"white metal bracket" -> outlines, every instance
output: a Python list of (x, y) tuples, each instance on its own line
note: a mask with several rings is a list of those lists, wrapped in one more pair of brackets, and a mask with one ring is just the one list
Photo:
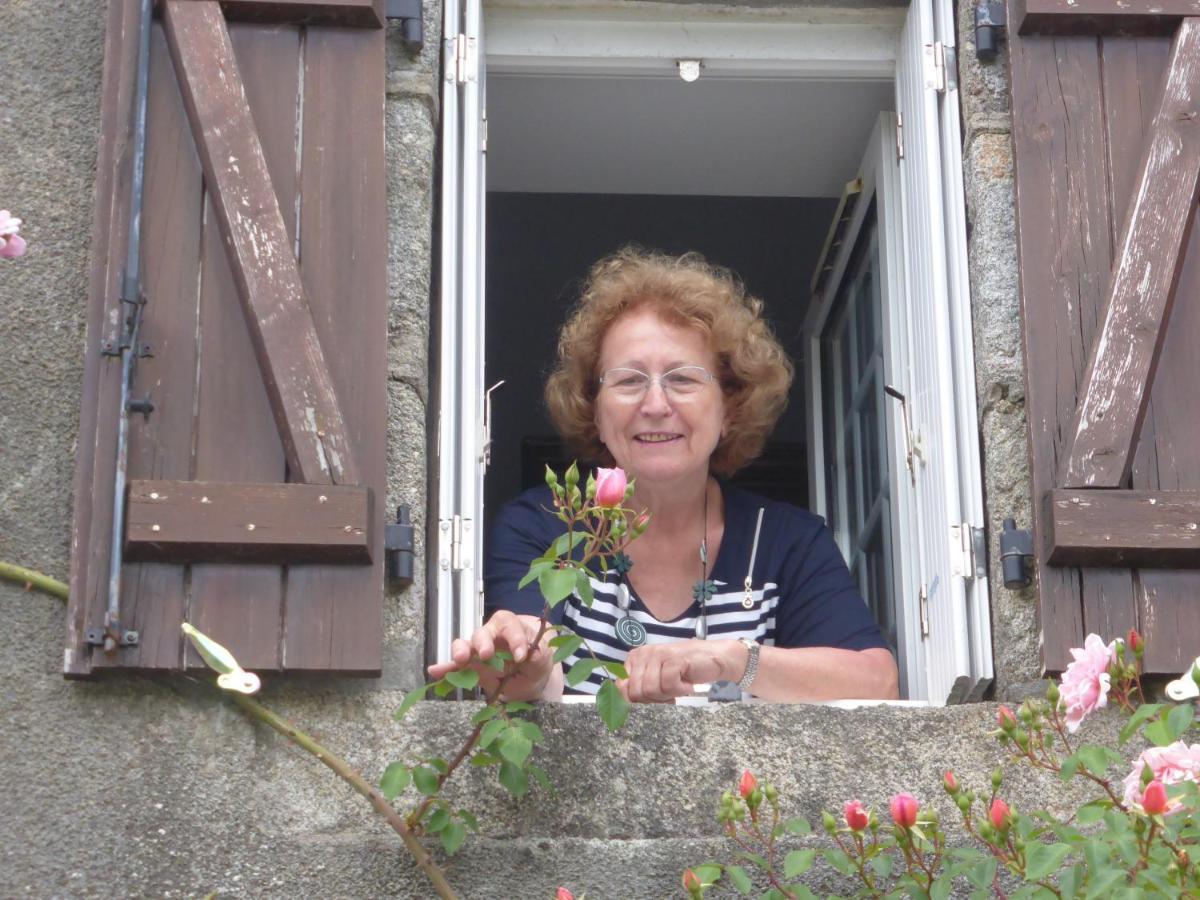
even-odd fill
[(986, 543), (983, 529), (964, 522), (959, 525), (950, 525), (949, 532), (951, 574), (968, 579), (980, 578), (986, 576)]
[(943, 42), (936, 42), (932, 44), (923, 45), (923, 56), (926, 88), (942, 93), (947, 90), (947, 79), (945, 53)]
[(896, 146), (897, 164), (904, 159), (903, 121), (903, 114), (897, 111), (896, 118), (896, 133), (895, 131)]
[(478, 38), (461, 34), (445, 40), (446, 48), (446, 60), (453, 60), (453, 64), (446, 66), (445, 77), (447, 81), (453, 81), (460, 85), (478, 81)]

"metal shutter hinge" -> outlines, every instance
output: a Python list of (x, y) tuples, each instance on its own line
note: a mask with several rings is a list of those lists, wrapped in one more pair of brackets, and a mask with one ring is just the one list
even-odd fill
[(1006, 36), (1006, 5), (1002, 2), (981, 2), (975, 8), (975, 41), (977, 58), (983, 62), (992, 62), (997, 57), (999, 40)]
[(410, 49), (419, 50), (423, 47), (423, 0), (387, 0), (386, 13), (386, 19), (398, 21), (400, 29), (401, 38)]
[(396, 522), (385, 525), (384, 545), (385, 555), (385, 576), (405, 587), (411, 585), (414, 579), (414, 531), (411, 522), (411, 511), (407, 505), (402, 505), (397, 508)]
[(950, 526), (951, 574), (968, 579), (978, 579), (986, 576), (986, 541), (983, 528), (970, 526), (968, 522)]
[(1017, 530), (1014, 518), (1006, 518), (1003, 522), (1003, 528), (1000, 538), (1000, 550), (1003, 579), (1006, 588), (1018, 590), (1031, 585), (1032, 578), (1030, 567), (1034, 560), (1032, 532), (1028, 529)]

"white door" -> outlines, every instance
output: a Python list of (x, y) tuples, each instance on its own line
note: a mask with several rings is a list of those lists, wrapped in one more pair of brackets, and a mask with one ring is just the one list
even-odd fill
[(444, 7), (442, 104), (443, 130), (441, 194), (442, 198), (439, 397), (436, 445), (437, 461), (437, 533), (433, 583), (436, 594), (430, 609), (431, 653), (435, 659), (447, 659), (452, 638), (469, 635), (482, 619), (482, 481), (487, 462), (487, 397), (484, 387), (484, 232), (486, 121), (481, 0), (448, 0)]

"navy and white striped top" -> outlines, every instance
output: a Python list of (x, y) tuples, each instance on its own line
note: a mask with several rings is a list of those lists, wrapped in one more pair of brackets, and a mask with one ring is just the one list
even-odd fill
[[(708, 638), (715, 640), (745, 638), (780, 647), (822, 646), (857, 650), (888, 646), (859, 592), (829, 530), (820, 517), (791, 505), (768, 500), (722, 482), (726, 521), (721, 546), (709, 572), (717, 590), (707, 603)], [(538, 617), (545, 604), (536, 583), (517, 589), (533, 558), (540, 556), (564, 528), (554, 514), (550, 490), (543, 486), (526, 491), (499, 511), (489, 537), (485, 566), (485, 600), (487, 616), (501, 608)], [(629, 649), (613, 632), (622, 613), (617, 604), (618, 575), (611, 571), (606, 578), (592, 577), (595, 599), (590, 609), (573, 596), (553, 610), (553, 621), (566, 625), (585, 639), (598, 658), (624, 662)], [(693, 639), (701, 605), (695, 601), (679, 618), (663, 622), (654, 617), (631, 588), (628, 614), (646, 628), (648, 644)], [(759, 508), (765, 511), (751, 580), (754, 604), (748, 611), (742, 604)], [(566, 692), (595, 693), (605, 676), (594, 671), (588, 681)], [(564, 660), (564, 672), (588, 651)]]

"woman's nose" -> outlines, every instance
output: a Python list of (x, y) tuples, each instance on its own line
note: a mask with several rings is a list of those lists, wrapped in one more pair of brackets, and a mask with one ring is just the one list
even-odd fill
[(641, 411), (646, 414), (657, 415), (667, 414), (672, 410), (664, 387), (659, 381), (655, 380), (649, 383), (641, 402)]

